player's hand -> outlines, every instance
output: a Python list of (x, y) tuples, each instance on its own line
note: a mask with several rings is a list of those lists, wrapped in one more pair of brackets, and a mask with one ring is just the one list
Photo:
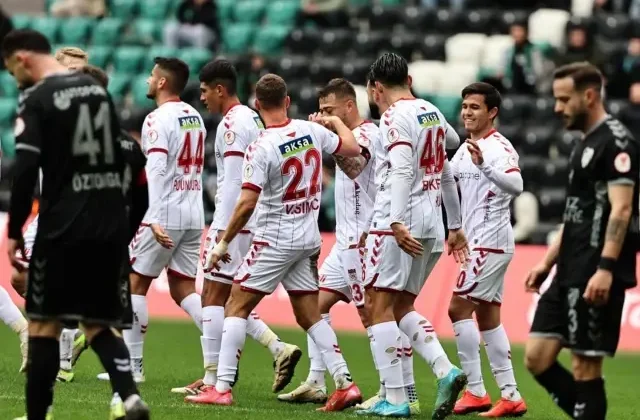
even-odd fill
[(212, 250), (206, 256), (204, 267), (203, 270), (205, 272), (215, 271), (219, 271), (221, 268), (220, 262), (227, 263), (231, 262), (231, 258), (228, 253), (222, 254), (217, 253)]
[(364, 231), (359, 239), (358, 246), (358, 248), (365, 248), (366, 246), (366, 242), (368, 235), (368, 233)]
[(541, 262), (535, 266), (531, 269), (527, 275), (525, 282), (525, 288), (526, 292), (533, 293), (538, 293), (541, 286), (548, 277), (550, 269), (547, 265)]
[(411, 236), (409, 231), (406, 226), (400, 223), (393, 223), (391, 227), (398, 245), (401, 249), (412, 257), (415, 258), (415, 257), (423, 254), (423, 247), (421, 243)]
[(150, 224), (154, 237), (159, 244), (165, 248), (169, 249), (173, 248), (174, 244), (172, 239), (159, 224)]
[(448, 247), (448, 256), (453, 254), (454, 260), (458, 263), (462, 264), (467, 261), (469, 254), (469, 249), (467, 240), (462, 229), (456, 229), (454, 230), (449, 230), (448, 241), (447, 239)]
[(308, 119), (310, 120), (308, 121), (314, 122), (316, 123), (324, 126), (327, 127), (327, 124), (323, 119), (322, 113), (318, 112), (317, 112), (309, 115)]
[(607, 270), (598, 269), (590, 279), (584, 292), (583, 297), (587, 303), (597, 306), (605, 305), (608, 301), (613, 278), (611, 272)]
[(476, 140), (468, 139), (466, 140), (467, 148), (471, 155), (471, 159), (476, 166), (482, 165), (484, 161), (483, 155), (481, 150)]
[(8, 239), (8, 254), (11, 265), (18, 271), (21, 272), (25, 271), (25, 267), (21, 264), (16, 255), (19, 250), (21, 254), (26, 259), (26, 255), (24, 247), (24, 242), (23, 237), (19, 239)]

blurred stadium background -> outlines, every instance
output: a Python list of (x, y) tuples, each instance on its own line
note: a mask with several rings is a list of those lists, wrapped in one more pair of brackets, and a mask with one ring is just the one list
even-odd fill
[[(344, 76), (358, 86), (360, 112), (368, 119), (380, 118), (376, 109), (368, 104), (363, 84), (370, 64), (381, 52), (394, 51), (409, 59), (415, 94), (438, 105), (454, 127), (459, 127), (460, 90), (472, 81), (485, 80), (499, 87), (504, 97), (498, 128), (519, 150), (526, 192), (515, 201), (513, 215), (518, 243), (544, 244), (556, 228), (562, 215), (568, 155), (579, 134), (564, 131), (554, 116), (550, 77), (555, 66), (573, 61), (588, 60), (599, 66), (607, 78), (608, 109), (640, 137), (640, 0), (550, 0), (546, 1), (468, 0), (3, 0), (0, 12), (0, 38), (12, 28), (33, 28), (47, 35), (55, 48), (75, 45), (88, 51), (90, 63), (108, 70), (111, 79), (109, 88), (119, 107), (122, 124), (136, 136), (143, 120), (154, 104), (146, 98), (146, 79), (156, 55), (178, 56), (189, 64), (193, 74), (183, 99), (200, 109), (208, 127), (205, 202), (208, 220), (212, 218), (215, 187), (214, 134), (220, 117), (208, 115), (200, 103), (197, 75), (202, 65), (214, 57), (224, 56), (235, 62), (240, 74), (240, 99), (251, 106), (255, 81), (266, 72), (276, 72), (286, 79), (292, 100), (291, 116), (303, 118), (317, 109), (316, 89), (334, 77)], [(14, 148), (13, 127), (18, 91), (9, 73), (0, 70), (0, 134), (3, 156), (0, 189), (0, 211), (7, 211)], [(332, 231), (335, 225), (333, 189), (333, 167), (328, 164), (324, 176), (323, 210), (320, 219), (321, 230)]]

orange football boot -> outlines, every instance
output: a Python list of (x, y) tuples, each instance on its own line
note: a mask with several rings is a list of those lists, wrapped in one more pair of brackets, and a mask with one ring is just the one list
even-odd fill
[(329, 398), (324, 406), (317, 409), (317, 411), (330, 412), (342, 411), (346, 409), (362, 402), (362, 394), (354, 382), (347, 389), (337, 389)]
[(185, 397), (185, 401), (188, 402), (199, 404), (225, 405), (226, 406), (232, 405), (233, 401), (231, 390), (226, 391), (221, 393), (216, 390), (215, 386), (205, 386), (200, 389), (200, 393), (197, 395), (192, 395)]
[(477, 412), (483, 412), (491, 409), (492, 404), (491, 399), (488, 393), (483, 397), (479, 397), (473, 394), (470, 391), (466, 390), (462, 396), (456, 403), (453, 410), (453, 414), (462, 415)]
[(496, 403), (496, 405), (488, 411), (478, 415), (487, 418), (517, 417), (524, 415), (527, 411), (527, 407), (523, 399), (517, 401), (513, 401), (502, 398)]

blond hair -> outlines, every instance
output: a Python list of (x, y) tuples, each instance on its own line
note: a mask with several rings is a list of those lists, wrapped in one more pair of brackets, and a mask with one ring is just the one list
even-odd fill
[(88, 64), (88, 53), (80, 48), (76, 47), (63, 47), (56, 50), (55, 56), (56, 60), (62, 63), (65, 58), (79, 59), (84, 60), (85, 64)]

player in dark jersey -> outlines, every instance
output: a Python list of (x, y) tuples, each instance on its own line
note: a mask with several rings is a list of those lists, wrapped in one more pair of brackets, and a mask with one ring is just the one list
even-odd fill
[(32, 256), (27, 288), (26, 309), (29, 319), (29, 350), (26, 391), (27, 416), (29, 420), (44, 420), (50, 417), (55, 378), (58, 370), (61, 320), (77, 320), (82, 322), (87, 337), (112, 379), (112, 386), (122, 397), (127, 411), (126, 419), (149, 419), (149, 409), (140, 397), (131, 375), (128, 350), (121, 339), (115, 336), (109, 327), (122, 325), (127, 288), (120, 275), (122, 260), (126, 258), (127, 218), (124, 191), (129, 182), (125, 179), (125, 162), (115, 134), (120, 130), (113, 103), (105, 89), (89, 76), (75, 72), (71, 73), (51, 55), (51, 46), (43, 34), (30, 30), (17, 30), (8, 34), (3, 41), (2, 54), (6, 67), (21, 85), (34, 84), (24, 92), (19, 104), (15, 130), (16, 138), (16, 165), (9, 214), (9, 255), (12, 265), (19, 266), (15, 253), (22, 246), (22, 227), (30, 212), (33, 191), (41, 168), (43, 173), (40, 220)]
[[(640, 146), (620, 122), (606, 113), (601, 96), (602, 74), (590, 63), (574, 63), (557, 69), (554, 75), (553, 91), (556, 100), (555, 111), (563, 117), (566, 129), (583, 131), (585, 137), (576, 144), (571, 154), (563, 230), (549, 249), (543, 261), (531, 270), (526, 281), (528, 291), (537, 291), (555, 263), (558, 271), (549, 289), (539, 300), (526, 350), (526, 363), (529, 370), (563, 410), (574, 419), (604, 420), (606, 415), (607, 404), (602, 373), (603, 356), (614, 356), (618, 345), (625, 290), (636, 285), (636, 267), (639, 159)], [(571, 349), (573, 375), (557, 362), (557, 356), (563, 345)]]

